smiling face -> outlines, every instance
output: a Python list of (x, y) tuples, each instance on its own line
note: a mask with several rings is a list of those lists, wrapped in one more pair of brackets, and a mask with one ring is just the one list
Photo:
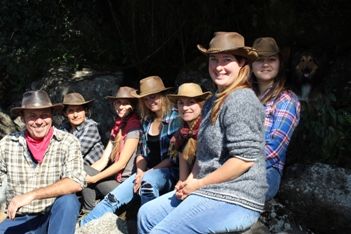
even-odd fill
[(177, 105), (179, 114), (182, 119), (188, 123), (188, 126), (191, 126), (193, 121), (197, 119), (200, 116), (201, 112), (201, 107), (197, 101), (193, 98), (181, 97), (177, 99)]
[(53, 115), (52, 108), (45, 108), (47, 109), (29, 110), (23, 110), (21, 117), (22, 122), (26, 125), (26, 130), (27, 128), (28, 133), (32, 138), (36, 140), (40, 140), (44, 138), (48, 133), (52, 124)]
[(142, 98), (143, 101), (147, 108), (151, 110), (153, 112), (158, 113), (162, 112), (162, 104), (161, 95), (159, 94), (153, 94), (146, 96)]
[(231, 85), (235, 80), (238, 76), (240, 69), (244, 66), (245, 62), (245, 58), (240, 62), (238, 61), (234, 55), (226, 53), (219, 53), (217, 54), (211, 54), (209, 58), (209, 73), (212, 79), (218, 87), (218, 91), (221, 92)]
[(133, 108), (131, 101), (128, 99), (127, 99), (119, 98), (121, 99), (117, 99), (114, 103), (114, 107), (116, 112), (119, 117), (123, 119), (124, 118), (130, 114), (132, 112)]
[(81, 105), (68, 105), (64, 112), (64, 114), (67, 118), (73, 128), (74, 128), (77, 126), (78, 126), (84, 122), (87, 110), (86, 107), (85, 107)]
[(254, 73), (259, 83), (267, 83), (271, 85), (274, 83), (274, 79), (277, 75), (279, 71), (280, 62), (278, 54), (271, 56), (259, 56), (257, 60), (252, 64), (252, 70)]

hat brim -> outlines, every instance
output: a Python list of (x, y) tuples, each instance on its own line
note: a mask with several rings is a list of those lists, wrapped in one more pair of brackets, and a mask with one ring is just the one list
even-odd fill
[(138, 99), (135, 97), (121, 97), (107, 96), (106, 98), (113, 102), (119, 99)]
[(149, 92), (146, 92), (138, 94), (137, 91), (139, 90), (132, 91), (131, 94), (133, 96), (136, 98), (142, 98), (149, 95), (154, 94), (156, 94), (166, 90), (172, 89), (174, 87), (169, 87), (165, 88), (162, 88), (158, 90), (154, 90)]
[(64, 107), (64, 105), (62, 104), (53, 104), (55, 105), (48, 106), (32, 107), (28, 108), (16, 107), (11, 109), (10, 112), (12, 115), (16, 116), (20, 116), (21, 112), (24, 110), (37, 110), (41, 109), (52, 108), (54, 112), (61, 112)]
[(227, 53), (240, 56), (245, 58), (247, 59), (247, 63), (250, 64), (257, 60), (258, 55), (257, 51), (254, 48), (250, 47), (241, 47), (233, 49), (207, 49), (201, 45), (198, 44), (197, 47), (200, 52), (205, 55), (208, 56), (211, 54), (226, 53)]
[(74, 105), (79, 106), (83, 105), (87, 105), (88, 109), (90, 109), (93, 103), (94, 99), (91, 100), (83, 102), (77, 102), (67, 103), (63, 103), (61, 104), (65, 106)]
[(285, 62), (286, 61), (289, 59), (290, 53), (290, 49), (291, 48), (287, 47), (281, 50), (277, 53), (278, 52), (261, 52), (260, 51), (259, 56), (268, 56), (266, 57), (272, 56), (278, 54), (280, 54), (281, 60)]
[(208, 91), (200, 95), (190, 95), (192, 94), (186, 95), (182, 95), (170, 94), (167, 96), (168, 98), (172, 103), (176, 104), (177, 99), (182, 98), (194, 98), (202, 100), (205, 100), (211, 96), (212, 96), (212, 93)]

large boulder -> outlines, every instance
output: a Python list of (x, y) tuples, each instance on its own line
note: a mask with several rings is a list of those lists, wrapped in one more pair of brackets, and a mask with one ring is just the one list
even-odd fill
[[(30, 90), (44, 89), (48, 93), (51, 99), (52, 103), (58, 103), (63, 101), (63, 97), (68, 93), (77, 92), (82, 94), (86, 100), (95, 99), (89, 114), (88, 115), (99, 124), (103, 143), (106, 145), (109, 138), (110, 131), (114, 124), (116, 118), (116, 114), (112, 104), (106, 97), (109, 96), (115, 96), (119, 88), (123, 81), (123, 75), (121, 72), (113, 73), (101, 73), (88, 69), (84, 69), (81, 71), (73, 73), (63, 67), (56, 69), (51, 69), (45, 77), (39, 81), (32, 83)], [(56, 115), (54, 119), (54, 125), (58, 127), (67, 120), (61, 115)]]
[(312, 165), (302, 165), (298, 164), (288, 167), (282, 181), (280, 190), (278, 196), (282, 202), (292, 211), (299, 220), (299, 222), (320, 233), (348, 233), (351, 229), (350, 214), (351, 216), (351, 171), (343, 168), (337, 168), (321, 163), (316, 163)]

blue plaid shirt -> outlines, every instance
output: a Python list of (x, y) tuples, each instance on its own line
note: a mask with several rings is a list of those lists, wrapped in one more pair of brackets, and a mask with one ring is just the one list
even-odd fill
[[(168, 151), (170, 144), (170, 140), (174, 134), (179, 128), (182, 122), (182, 121), (176, 108), (172, 106), (172, 108), (163, 118), (162, 123), (162, 127), (160, 135), (160, 161), (162, 161), (167, 158), (168, 158), (175, 167), (178, 167), (177, 162), (173, 158), (168, 156)], [(137, 154), (143, 156), (148, 162), (149, 153), (150, 151), (147, 144), (147, 134), (149, 130), (154, 119), (147, 120), (143, 120), (142, 125), (140, 131), (140, 137), (138, 149)]]
[[(97, 161), (101, 157), (104, 150), (104, 146), (101, 140), (101, 137), (99, 132), (97, 123), (93, 120), (86, 117), (83, 123), (76, 127), (73, 132), (73, 135), (78, 138), (81, 146), (81, 152), (83, 156), (85, 166), (86, 165), (90, 165)], [(67, 132), (71, 132), (71, 124), (68, 122), (60, 127), (59, 129)]]
[[(265, 138), (266, 144), (265, 148), (266, 154), (266, 168), (275, 167), (281, 175), (282, 173), (285, 162), (286, 156), (286, 151), (288, 147), (291, 137), (295, 129), (299, 122), (300, 118), (300, 103), (296, 94), (289, 90), (287, 91), (283, 91), (278, 97), (274, 98), (264, 105), (265, 111)], [(270, 87), (261, 98), (262, 100), (266, 94), (270, 92), (272, 87)]]

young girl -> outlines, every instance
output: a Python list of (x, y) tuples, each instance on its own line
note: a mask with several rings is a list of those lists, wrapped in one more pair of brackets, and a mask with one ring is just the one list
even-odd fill
[(108, 212), (114, 212), (123, 205), (126, 204), (140, 196), (141, 201), (141, 205), (169, 191), (173, 188), (179, 177), (178, 165), (174, 159), (168, 156), (168, 149), (170, 145), (170, 140), (175, 132), (180, 126), (181, 120), (178, 113), (167, 98), (167, 90), (171, 88), (165, 88), (160, 76), (151, 76), (140, 80), (140, 94), (133, 90), (132, 96), (139, 98), (139, 103), (141, 108), (142, 124), (140, 132), (140, 139), (137, 153), (136, 162), (137, 172), (130, 177), (123, 183), (108, 194), (104, 198), (80, 223), (82, 225), (100, 217)]
[(260, 101), (264, 105), (266, 117), (265, 122), (265, 134), (266, 144), (265, 148), (266, 154), (267, 180), (269, 187), (265, 200), (269, 200), (275, 196), (278, 191), (285, 161), (285, 155), (292, 135), (300, 119), (300, 104), (297, 97), (292, 91), (287, 89), (286, 84), (286, 80), (284, 72), (284, 62), (288, 59), (290, 51), (288, 47), (280, 51), (274, 39), (269, 37), (255, 39), (253, 47), (258, 51), (259, 57), (252, 65), (252, 71), (251, 82), (255, 92)]
[(96, 192), (97, 191), (104, 196), (114, 189), (127, 179), (131, 174), (135, 172), (135, 161), (136, 151), (139, 140), (139, 131), (141, 124), (140, 120), (136, 112), (138, 100), (131, 95), (131, 92), (135, 89), (125, 86), (119, 89), (115, 97), (108, 96), (108, 99), (113, 102), (114, 107), (117, 114), (117, 119), (114, 126), (111, 131), (109, 142), (101, 158), (90, 167), (86, 165), (85, 170), (88, 175), (86, 179), (88, 186), (82, 190), (82, 194), (83, 200), (82, 213), (85, 214), (89, 213), (95, 206)]
[(91, 165), (100, 158), (104, 150), (104, 146), (101, 141), (101, 137), (99, 132), (97, 123), (91, 119), (87, 118), (86, 116), (93, 103), (93, 100), (86, 101), (82, 95), (78, 93), (70, 93), (65, 95), (63, 101), (64, 109), (63, 107), (62, 114), (69, 120), (59, 128), (60, 129), (73, 134), (80, 141), (81, 149), (85, 165)]
[(253, 48), (244, 46), (244, 39), (240, 34), (233, 32), (217, 32), (211, 42), (208, 50), (198, 44), (198, 49), (204, 54), (209, 56), (209, 72), (212, 79), (217, 86), (217, 94), (206, 100), (202, 110), (202, 119), (199, 130), (195, 164), (186, 181), (182, 182), (176, 186), (176, 195), (160, 206), (155, 199), (140, 208), (138, 218), (138, 233), (215, 233), (241, 231), (250, 228), (257, 220), (264, 206), (265, 196), (267, 189), (264, 148), (264, 111), (262, 106), (251, 89), (248, 81), (250, 70), (249, 66), (257, 57), (257, 53)]
[[(168, 99), (177, 106), (179, 114), (183, 121), (181, 126), (171, 139), (171, 152), (173, 156), (179, 155), (179, 180), (177, 185), (186, 180), (190, 173), (195, 162), (195, 154), (197, 146), (197, 141), (198, 131), (201, 121), (201, 110), (204, 103), (206, 99), (212, 95), (211, 92), (207, 92), (203, 93), (201, 88), (198, 84), (192, 83), (186, 83), (179, 86), (178, 94), (172, 94), (168, 95)], [(174, 192), (171, 192), (173, 196)]]

